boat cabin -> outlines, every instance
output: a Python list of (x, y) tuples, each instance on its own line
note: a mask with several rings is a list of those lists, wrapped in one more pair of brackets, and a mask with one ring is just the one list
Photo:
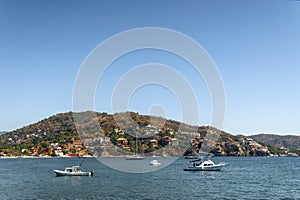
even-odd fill
[(208, 160), (209, 161), (204, 161), (203, 164), (203, 166), (213, 166), (214, 164), (212, 161)]
[(74, 167), (69, 167), (65, 168), (65, 172), (76, 172), (74, 173), (78, 172), (78, 170), (79, 166), (72, 166)]
[(205, 160), (207, 161), (203, 161), (198, 163), (194, 162), (193, 164), (194, 168), (195, 166), (199, 166), (203, 167), (204, 166), (205, 167), (214, 166), (214, 163), (210, 160)]

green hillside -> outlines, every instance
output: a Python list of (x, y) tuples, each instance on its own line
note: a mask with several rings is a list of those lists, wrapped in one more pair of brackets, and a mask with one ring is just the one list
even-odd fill
[(264, 156), (284, 153), (279, 149), (269, 145), (265, 145), (245, 136), (235, 136), (212, 127), (206, 126), (192, 126), (172, 120), (163, 119), (163, 118), (144, 115), (132, 112), (120, 113), (113, 115), (104, 113), (89, 112), (75, 113), (70, 112), (57, 114), (38, 122), (10, 132), (0, 135), (0, 156), (87, 156), (91, 154), (95, 156), (116, 156), (134, 152), (146, 154), (156, 154), (167, 156), (193, 155), (200, 150), (205, 150), (213, 153), (218, 156)]

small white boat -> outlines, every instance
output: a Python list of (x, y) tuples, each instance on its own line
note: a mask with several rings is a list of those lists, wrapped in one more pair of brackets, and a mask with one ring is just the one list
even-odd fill
[(212, 161), (209, 159), (205, 160), (201, 159), (197, 159), (199, 160), (189, 161), (193, 163), (192, 166), (189, 166), (183, 169), (185, 171), (219, 171), (223, 168), (222, 167), (226, 165), (226, 163), (220, 163), (216, 164)]
[(156, 160), (152, 160), (150, 163), (150, 165), (157, 166), (161, 164), (162, 163), (160, 163)]
[(64, 171), (62, 170), (54, 170), (54, 171), (56, 174), (56, 176), (93, 176), (94, 172), (95, 171), (90, 171), (86, 172), (80, 171), (78, 168), (81, 166), (75, 166), (71, 167), (66, 167)]

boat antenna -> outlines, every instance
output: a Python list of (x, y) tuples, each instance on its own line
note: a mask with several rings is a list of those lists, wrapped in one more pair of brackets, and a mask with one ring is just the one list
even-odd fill
[(84, 161), (84, 160), (78, 165), (81, 166)]

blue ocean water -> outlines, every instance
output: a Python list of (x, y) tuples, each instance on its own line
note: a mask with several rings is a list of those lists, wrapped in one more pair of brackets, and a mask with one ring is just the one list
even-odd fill
[[(218, 162), (225, 162), (229, 163), (219, 172), (187, 172), (182, 170), (188, 164), (189, 160), (181, 158), (167, 167), (153, 172), (145, 173), (127, 173), (112, 169), (101, 163), (96, 159), (92, 158), (50, 158), (28, 159), (23, 158), (11, 159), (0, 159), (0, 199), (300, 199), (300, 157), (216, 157), (211, 160)], [(81, 171), (90, 170), (95, 170), (94, 177), (56, 177), (52, 169), (62, 169), (67, 166), (77, 165), (84, 160)]]

